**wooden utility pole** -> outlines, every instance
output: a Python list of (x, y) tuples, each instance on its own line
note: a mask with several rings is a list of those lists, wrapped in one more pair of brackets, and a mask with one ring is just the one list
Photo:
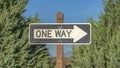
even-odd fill
[[(63, 45), (60, 43), (58, 43), (57, 46), (57, 52), (56, 56), (57, 54), (56, 59), (56, 64), (57, 68), (64, 68), (63, 59)], [(60, 12), (58, 12), (57, 15), (57, 24), (59, 25), (63, 23), (63, 14)]]

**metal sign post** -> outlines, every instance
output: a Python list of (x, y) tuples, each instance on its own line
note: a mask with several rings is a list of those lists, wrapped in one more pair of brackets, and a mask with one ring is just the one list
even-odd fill
[(72, 43), (85, 44), (90, 44), (91, 42), (91, 27), (90, 23), (78, 23), (70, 24), (72, 23), (66, 24), (62, 24), (63, 22), (63, 14), (60, 12), (58, 12), (56, 16), (57, 21), (56, 19), (57, 24), (50, 23), (48, 24), (35, 23), (31, 23), (29, 26), (29, 39), (30, 37), (29, 42), (31, 44), (48, 44), (52, 43), (57, 44), (57, 48), (56, 51), (57, 49), (56, 56), (57, 54), (56, 59), (56, 64), (57, 68), (65, 68), (63, 57), (64, 57), (63, 54), (63, 45), (61, 44), (70, 43), (68, 44)]
[[(64, 66), (63, 61), (64, 63), (63, 58), (63, 45), (60, 43), (58, 43), (57, 46), (57, 50), (56, 54), (57, 52), (56, 56), (57, 54), (56, 59), (56, 64), (57, 68), (63, 68)], [(57, 15), (57, 24), (59, 25), (63, 23), (63, 14), (60, 12), (58, 12)]]

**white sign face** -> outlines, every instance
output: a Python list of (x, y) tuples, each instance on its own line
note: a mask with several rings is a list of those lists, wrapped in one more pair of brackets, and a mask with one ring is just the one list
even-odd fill
[(30, 24), (30, 43), (36, 44), (37, 42), (37, 44), (48, 43), (88, 43), (92, 42), (90, 40), (90, 33), (91, 35), (90, 30), (91, 29), (90, 24), (84, 23), (86, 24), (59, 24), (61, 25), (55, 24), (33, 24), (34, 23)]

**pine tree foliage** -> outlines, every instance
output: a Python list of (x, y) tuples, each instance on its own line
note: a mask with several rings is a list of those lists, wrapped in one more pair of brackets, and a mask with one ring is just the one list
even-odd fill
[(29, 28), (29, 23), (32, 22), (39, 22), (39, 19), (37, 15), (36, 14), (34, 18), (29, 18), (27, 21), (26, 19), (23, 15), (25, 7), (28, 1), (29, 0), (0, 0), (0, 68), (49, 68), (48, 49), (45, 48), (45, 45), (30, 45), (28, 41), (29, 39), (28, 40)]
[(92, 43), (90, 45), (84, 46), (80, 45), (82, 46), (74, 46), (73, 49), (73, 53), (72, 58), (73, 58), (71, 62), (71, 67), (74, 68), (120, 68), (120, 12), (119, 14), (120, 10), (120, 0), (104, 0), (104, 14), (103, 12), (100, 16), (100, 20), (97, 22), (91, 19), (89, 21), (92, 25)]

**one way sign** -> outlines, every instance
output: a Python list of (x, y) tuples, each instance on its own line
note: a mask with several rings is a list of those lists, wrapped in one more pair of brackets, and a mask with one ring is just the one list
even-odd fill
[(32, 23), (32, 25), (31, 23), (29, 27), (30, 29), (29, 33), (30, 37), (30, 40), (29, 40), (31, 44), (36, 44), (51, 43), (90, 43), (91, 41), (91, 25), (88, 23), (84, 23), (80, 24), (82, 23), (76, 24), (58, 24), (60, 25), (56, 24), (46, 24), (36, 23)]

